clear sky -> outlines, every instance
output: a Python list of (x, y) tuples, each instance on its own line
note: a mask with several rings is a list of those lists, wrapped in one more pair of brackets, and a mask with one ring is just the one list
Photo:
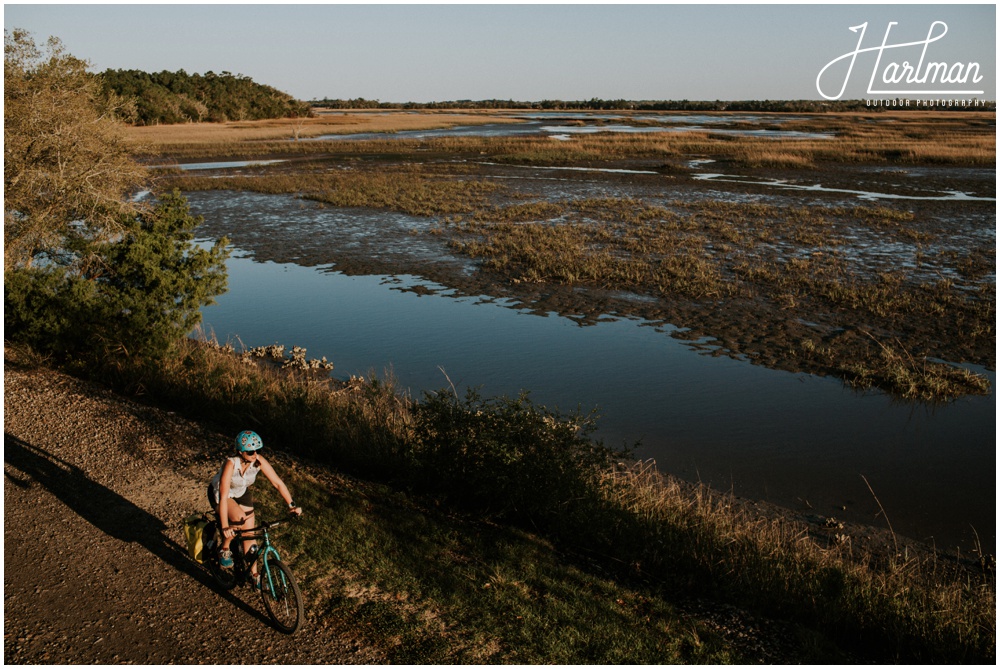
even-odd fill
[[(601, 5), (533, 4), (467, 5), (219, 4), (215, 5), (75, 4), (5, 4), (4, 29), (24, 28), (41, 43), (50, 36), (58, 36), (71, 54), (89, 61), (96, 72), (109, 68), (242, 74), (304, 100), (359, 97), (395, 102), (498, 98), (531, 101), (546, 99), (580, 100), (592, 98), (722, 100), (769, 99), (820, 99), (816, 78), (827, 63), (858, 48), (859, 35), (848, 28), (868, 22), (861, 48), (880, 46), (889, 23), (895, 21), (887, 45), (926, 40), (934, 20), (947, 25), (947, 34), (927, 46), (925, 62), (945, 62), (956, 77), (965, 71), (967, 84), (947, 84), (949, 90), (983, 89), (982, 99), (996, 100), (996, 7), (993, 3), (968, 5), (896, 4), (892, 5), (676, 4)], [(861, 52), (848, 76), (849, 58), (830, 66), (823, 80), (824, 93), (835, 96), (847, 81), (843, 98), (889, 97), (866, 94), (878, 52)], [(888, 63), (898, 63), (890, 75), (902, 75), (904, 61), (916, 69), (922, 46), (885, 50), (877, 72), (881, 80)], [(982, 81), (972, 84), (968, 64), (975, 62)], [(895, 90), (931, 87), (902, 83)]]

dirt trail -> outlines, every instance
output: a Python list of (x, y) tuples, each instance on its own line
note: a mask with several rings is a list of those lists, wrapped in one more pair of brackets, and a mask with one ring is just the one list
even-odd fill
[(229, 440), (166, 412), (135, 404), (87, 383), (46, 370), (21, 368), (5, 354), (4, 379), (4, 659), (6, 663), (251, 663), (255, 664), (378, 663), (383, 659), (379, 650), (361, 645), (350, 631), (323, 620), (308, 619), (298, 634), (288, 637), (270, 626), (258, 595), (244, 587), (225, 594), (214, 588), (206, 571), (187, 557), (179, 522), (188, 512), (208, 509), (203, 490), (219, 459), (205, 454), (223, 452)]

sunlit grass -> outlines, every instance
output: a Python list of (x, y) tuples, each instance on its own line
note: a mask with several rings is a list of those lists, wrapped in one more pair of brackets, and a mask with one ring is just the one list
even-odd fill
[[(408, 130), (423, 130), (463, 125), (476, 125), (496, 122), (501, 119), (482, 114), (438, 112), (424, 112), (420, 114), (401, 113), (353, 112), (324, 114), (310, 118), (292, 119), (274, 119), (259, 121), (236, 121), (221, 123), (192, 123), (130, 127), (127, 131), (128, 139), (154, 153), (167, 153), (174, 147), (209, 147), (248, 143), (257, 143), (310, 138), (330, 134), (369, 133), (390, 133)], [(502, 119), (509, 123), (517, 120)]]
[(382, 166), (378, 169), (329, 170), (322, 165), (314, 169), (305, 166), (293, 173), (270, 173), (265, 171), (247, 176), (208, 177), (186, 174), (170, 177), (170, 185), (185, 191), (204, 190), (238, 190), (272, 194), (292, 194), (339, 207), (362, 207), (387, 209), (420, 216), (463, 214), (488, 206), (488, 196), (504, 189), (499, 183), (462, 177), (461, 167), (446, 166), (428, 169), (420, 166), (394, 165)]
[(820, 116), (799, 124), (793, 121), (782, 124), (781, 129), (826, 133), (826, 138), (762, 137), (715, 133), (708, 129), (697, 131), (630, 134), (612, 132), (575, 136), (569, 141), (557, 141), (542, 137), (506, 137), (482, 139), (452, 138), (438, 140), (439, 146), (459, 150), (478, 142), (484, 152), (498, 160), (521, 164), (570, 164), (601, 160), (648, 159), (696, 155), (712, 157), (751, 167), (804, 168), (824, 163), (853, 163), (864, 162), (961, 164), (984, 165), (995, 163), (996, 145), (994, 127), (982, 121), (991, 117), (981, 114), (945, 115), (916, 113), (909, 115), (862, 117)]
[(458, 137), (380, 142), (295, 142), (291, 139), (360, 132), (393, 132), (496, 122), (517, 122), (509, 117), (466, 113), (426, 112), (418, 114), (394, 113), (355, 113), (306, 119), (137, 127), (128, 130), (132, 139), (145, 153), (175, 157), (206, 156), (305, 155), (323, 152), (410, 155), (420, 152), (444, 152), (517, 164), (566, 165), (604, 161), (709, 156), (747, 167), (806, 168), (826, 163), (922, 163), (968, 165), (995, 165), (996, 145), (992, 114), (973, 112), (958, 114), (914, 112), (903, 114), (833, 114), (808, 116), (803, 120), (787, 120), (780, 125), (782, 130), (825, 133), (827, 138), (760, 137), (715, 133), (710, 130), (675, 132), (664, 126), (664, 133), (605, 133), (577, 135), (567, 142), (540, 136), (518, 137)]

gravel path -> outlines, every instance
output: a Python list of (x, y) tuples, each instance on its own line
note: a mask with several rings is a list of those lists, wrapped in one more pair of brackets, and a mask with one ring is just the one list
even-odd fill
[(295, 636), (284, 635), (271, 627), (258, 596), (246, 587), (225, 594), (214, 587), (207, 572), (187, 557), (180, 525), (183, 517), (192, 511), (208, 509), (203, 490), (229, 440), (166, 412), (135, 404), (84, 382), (43, 369), (23, 368), (5, 354), (4, 379), (4, 663), (250, 663), (254, 664), (379, 663), (380, 652), (360, 644), (350, 629), (339, 629), (329, 622), (309, 619)]

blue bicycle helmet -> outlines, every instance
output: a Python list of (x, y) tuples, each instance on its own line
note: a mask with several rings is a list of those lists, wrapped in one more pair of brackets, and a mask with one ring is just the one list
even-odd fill
[(263, 447), (262, 441), (258, 434), (250, 430), (246, 430), (237, 435), (235, 442), (237, 452), (251, 452), (259, 450)]

